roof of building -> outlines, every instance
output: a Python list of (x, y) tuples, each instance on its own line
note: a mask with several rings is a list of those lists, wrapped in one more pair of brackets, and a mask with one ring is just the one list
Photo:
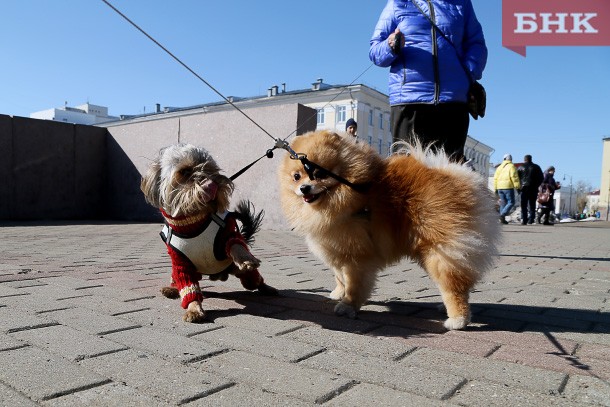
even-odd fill
[[(289, 91), (282, 87), (281, 91), (276, 84), (268, 89), (267, 95), (261, 95), (246, 97), (227, 96), (225, 100), (207, 103), (181, 107), (173, 107), (167, 106), (155, 112), (146, 113), (131, 115), (122, 115), (116, 120), (127, 120), (139, 118), (151, 117), (162, 114), (186, 112), (193, 110), (204, 110), (213, 107), (227, 105), (228, 101), (235, 104), (278, 97), (285, 97), (294, 96), (316, 92), (321, 92), (335, 89), (360, 88), (364, 88), (378, 93), (381, 97), (388, 97), (383, 93), (364, 84), (340, 85), (333, 85), (324, 83), (320, 78), (318, 81), (313, 83), (311, 88), (293, 90)], [(103, 124), (108, 124), (108, 121)]]

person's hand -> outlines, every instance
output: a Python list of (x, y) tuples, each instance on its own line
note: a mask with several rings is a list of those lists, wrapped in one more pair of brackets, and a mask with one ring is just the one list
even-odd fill
[[(398, 53), (395, 51), (398, 50), (405, 46), (405, 40), (404, 36), (397, 27), (393, 33), (389, 35), (388, 40), (388, 44), (394, 53)], [(397, 42), (398, 39), (398, 44)]]

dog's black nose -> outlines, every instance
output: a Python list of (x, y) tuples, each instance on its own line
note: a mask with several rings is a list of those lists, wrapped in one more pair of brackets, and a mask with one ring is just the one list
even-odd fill
[(300, 191), (304, 194), (309, 194), (311, 192), (312, 186), (307, 184), (305, 184), (300, 186)]

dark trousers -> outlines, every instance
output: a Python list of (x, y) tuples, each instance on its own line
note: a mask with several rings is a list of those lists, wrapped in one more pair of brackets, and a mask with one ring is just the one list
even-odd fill
[(551, 213), (552, 209), (551, 207), (541, 207), (538, 216), (537, 221), (538, 223), (542, 223), (546, 225), (550, 224)]
[(391, 121), (393, 140), (395, 142), (400, 140), (409, 142), (418, 141), (425, 147), (429, 145), (436, 149), (443, 148), (446, 154), (452, 157), (453, 161), (461, 161), (464, 157), (464, 147), (466, 142), (469, 125), (469, 116), (467, 103), (445, 103), (437, 105), (425, 104), (414, 104), (391, 106)]
[(536, 215), (536, 201), (537, 197), (538, 189), (531, 186), (524, 186), (521, 191), (521, 217), (522, 223), (534, 223)]

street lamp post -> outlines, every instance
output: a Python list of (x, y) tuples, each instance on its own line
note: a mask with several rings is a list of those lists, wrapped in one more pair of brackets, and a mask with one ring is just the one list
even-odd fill
[[(563, 178), (564, 182), (566, 178), (566, 175), (569, 176), (570, 180), (570, 187), (569, 204), (569, 211), (572, 212), (571, 202), (572, 198), (572, 192), (573, 194), (572, 187), (572, 176), (568, 174), (564, 174)], [(571, 212), (570, 215), (572, 215)]]

